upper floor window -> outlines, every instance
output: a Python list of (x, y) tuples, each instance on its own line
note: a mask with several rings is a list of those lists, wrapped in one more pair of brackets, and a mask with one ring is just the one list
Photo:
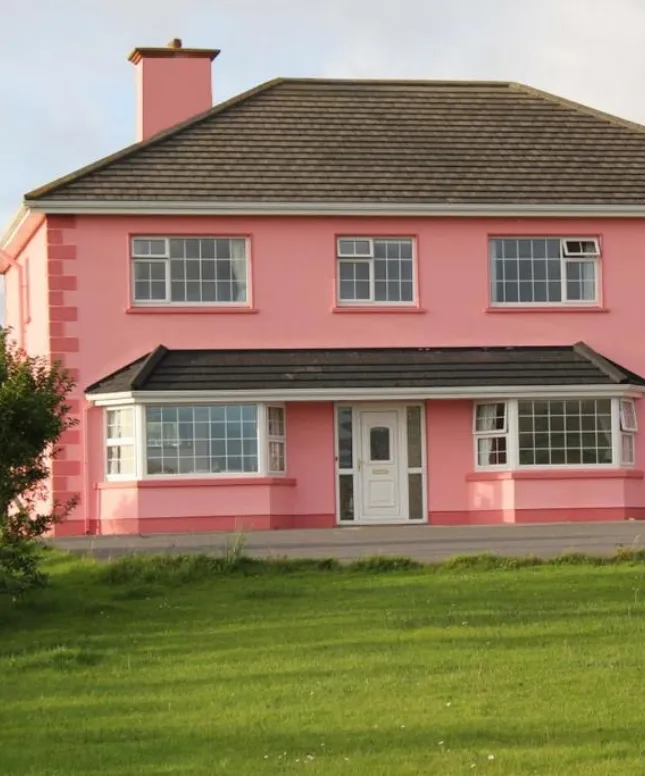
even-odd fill
[(413, 304), (415, 299), (413, 246), (411, 238), (339, 238), (337, 242), (337, 277), (338, 301), (343, 304)]
[(600, 252), (598, 238), (495, 238), (490, 240), (491, 270), (491, 299), (493, 304), (512, 305), (592, 304), (599, 302), (599, 266)]
[(245, 238), (224, 238), (220, 237), (196, 238), (137, 238), (132, 239), (133, 301), (140, 304), (192, 304), (238, 305), (248, 302), (247, 244)]

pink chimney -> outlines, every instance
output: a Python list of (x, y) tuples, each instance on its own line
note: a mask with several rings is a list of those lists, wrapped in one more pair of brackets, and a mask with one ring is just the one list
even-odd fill
[(220, 52), (214, 49), (183, 49), (181, 39), (174, 39), (164, 48), (136, 48), (128, 58), (137, 67), (137, 140), (141, 141), (212, 108), (212, 90), (211, 63)]

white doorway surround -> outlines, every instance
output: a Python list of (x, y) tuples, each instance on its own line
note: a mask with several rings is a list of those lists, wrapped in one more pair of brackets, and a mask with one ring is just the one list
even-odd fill
[(339, 524), (391, 524), (423, 521), (425, 514), (425, 443), (423, 406), (386, 404), (382, 405), (338, 405), (336, 409), (337, 517)]

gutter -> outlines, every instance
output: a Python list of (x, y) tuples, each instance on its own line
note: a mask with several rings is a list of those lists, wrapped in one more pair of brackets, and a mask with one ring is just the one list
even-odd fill
[(44, 200), (25, 200), (25, 206), (36, 212), (49, 213), (122, 215), (204, 215), (359, 216), (440, 217), (499, 217), (636, 218), (645, 217), (645, 204), (634, 205), (558, 204), (481, 204), (407, 203), (325, 202), (199, 201), (124, 200), (120, 201), (96, 200)]
[(298, 389), (288, 388), (266, 390), (192, 391), (140, 391), (136, 390), (113, 393), (85, 394), (85, 398), (97, 406), (124, 406), (137, 403), (152, 404), (203, 402), (208, 401), (221, 403), (260, 402), (309, 402), (332, 401), (336, 402), (408, 400), (412, 401), (431, 400), (502, 400), (508, 398), (551, 398), (555, 399), (589, 397), (622, 397), (641, 398), (645, 392), (645, 385), (617, 384), (596, 385), (504, 386), (485, 386), (466, 388), (425, 388), (421, 387), (395, 388)]

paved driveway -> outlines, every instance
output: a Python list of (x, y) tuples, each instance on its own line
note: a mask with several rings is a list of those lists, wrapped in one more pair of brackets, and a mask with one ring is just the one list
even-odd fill
[[(255, 532), (245, 535), (245, 553), (258, 557), (277, 556), (350, 559), (368, 555), (404, 555), (423, 561), (439, 560), (459, 554), (490, 552), (501, 555), (523, 555), (532, 554), (548, 557), (567, 551), (576, 551), (594, 554), (610, 553), (622, 546), (645, 548), (645, 523), (629, 521), (616, 523), (467, 527), (404, 526), (396, 527), (346, 527), (335, 529)], [(110, 558), (132, 553), (186, 553), (191, 552), (220, 553), (232, 539), (231, 534), (212, 533), (208, 534), (162, 534), (145, 536), (62, 538), (53, 542), (62, 549), (91, 553), (100, 558)]]

